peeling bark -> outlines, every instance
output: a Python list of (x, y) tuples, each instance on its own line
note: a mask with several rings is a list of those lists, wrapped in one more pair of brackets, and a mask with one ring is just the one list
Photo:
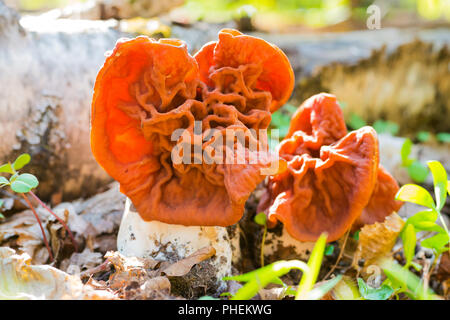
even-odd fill
[(64, 199), (92, 194), (110, 178), (96, 163), (90, 151), (89, 138), (89, 123), (90, 105), (95, 77), (104, 59), (104, 52), (112, 48), (121, 34), (107, 27), (83, 30), (77, 30), (73, 33), (59, 32), (37, 33), (24, 30), (18, 22), (18, 15), (0, 2), (0, 162), (11, 161), (21, 152), (30, 152), (33, 161), (26, 169), (36, 174), (41, 183), (38, 189), (39, 194), (46, 198), (53, 193), (62, 193)]

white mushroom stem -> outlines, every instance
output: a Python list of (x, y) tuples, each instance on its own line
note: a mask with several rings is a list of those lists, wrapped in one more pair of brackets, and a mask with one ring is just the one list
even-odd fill
[(265, 243), (263, 251), (264, 255), (266, 261), (271, 262), (282, 259), (285, 260), (298, 259), (306, 261), (309, 257), (311, 252), (314, 247), (315, 242), (302, 242), (295, 239), (283, 228), (282, 230), (282, 234), (278, 235), (273, 232), (268, 232)]
[(226, 285), (221, 279), (231, 274), (232, 258), (232, 247), (230, 238), (225, 227), (216, 227), (188, 226), (168, 224), (157, 221), (144, 221), (139, 214), (131, 209), (131, 201), (127, 199), (123, 216), (118, 235), (117, 243), (118, 251), (125, 256), (131, 256), (145, 258), (152, 258), (161, 261), (166, 261), (173, 262), (184, 258), (205, 247), (211, 246), (215, 248), (216, 254), (208, 262), (214, 270), (214, 275), (217, 279), (219, 291), (225, 289)]

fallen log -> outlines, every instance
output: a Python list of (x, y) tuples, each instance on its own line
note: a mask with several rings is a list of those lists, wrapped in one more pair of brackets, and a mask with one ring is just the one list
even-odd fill
[(26, 168), (36, 175), (41, 183), (37, 192), (46, 199), (53, 193), (62, 193), (64, 199), (92, 194), (110, 178), (96, 163), (90, 151), (89, 138), (89, 108), (96, 74), (104, 60), (104, 52), (111, 49), (121, 34), (104, 22), (87, 23), (82, 29), (79, 24), (72, 27), (72, 32), (61, 32), (57, 30), (45, 32), (31, 32), (20, 26), (18, 14), (0, 2), (0, 162), (13, 161), (18, 154), (28, 152), (32, 157), (32, 163)]
[[(114, 20), (103, 21), (62, 19), (22, 18), (20, 25), (18, 14), (0, 1), (0, 162), (12, 160), (20, 153), (27, 152), (32, 155), (32, 161), (28, 169), (40, 179), (39, 195), (48, 200), (52, 194), (61, 195), (64, 201), (93, 194), (111, 180), (93, 158), (89, 142), (89, 126), (90, 106), (95, 78), (104, 60), (104, 53), (112, 48), (119, 37), (134, 36), (120, 31), (120, 24)], [(354, 112), (369, 120), (379, 117), (399, 122), (404, 132), (419, 128), (442, 131), (450, 131), (450, 122), (442, 121), (450, 116), (450, 76), (448, 72), (449, 54), (445, 44), (450, 43), (450, 34), (444, 30), (409, 30), (385, 29), (385, 30), (316, 35), (292, 35), (254, 34), (280, 46), (287, 54), (294, 68), (298, 84), (292, 100), (295, 105), (316, 92), (327, 91), (336, 94), (342, 102), (346, 102), (345, 114)], [(216, 39), (218, 30), (229, 26), (198, 23), (188, 27), (171, 25), (172, 37), (186, 40), (190, 52), (196, 52), (205, 42)], [(413, 42), (415, 38), (421, 39), (420, 45)]]

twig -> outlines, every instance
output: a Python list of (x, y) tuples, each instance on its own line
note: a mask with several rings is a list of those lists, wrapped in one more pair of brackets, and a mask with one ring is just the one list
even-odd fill
[(342, 246), (338, 257), (335, 264), (334, 264), (332, 268), (323, 279), (323, 281), (324, 281), (333, 273), (341, 259), (343, 255), (346, 244), (348, 238), (350, 233), (350, 229), (349, 229), (346, 234), (344, 240), (344, 242)]
[(43, 235), (43, 240), (48, 251), (50, 259), (53, 263), (54, 258), (45, 233), (44, 229), (38, 216), (34, 208), (29, 200), (25, 195), (26, 194), (21, 193), (22, 196), (33, 213), (40, 227), (41, 231)]
[(87, 270), (81, 273), (80, 276), (81, 279), (92, 276), (94, 274), (99, 272), (104, 271), (111, 265), (111, 262), (109, 260), (105, 260), (103, 263), (93, 268)]
[(62, 224), (64, 228), (68, 233), (76, 252), (78, 251), (78, 245), (74, 238), (73, 234), (72, 233), (64, 221), (57, 215), (44, 203), (31, 191), (29, 192), (33, 197), (34, 199), (52, 215)]

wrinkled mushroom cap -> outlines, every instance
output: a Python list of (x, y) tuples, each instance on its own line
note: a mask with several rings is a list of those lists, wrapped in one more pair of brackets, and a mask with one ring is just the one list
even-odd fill
[[(328, 241), (334, 241), (341, 237), (351, 226), (358, 217), (370, 198), (376, 179), (376, 164), (374, 160), (379, 152), (373, 128), (364, 127), (347, 135), (334, 145), (322, 147), (319, 158), (315, 158), (307, 153), (296, 154), (288, 158), (288, 170), (281, 175), (273, 177), (271, 181), (271, 192), (276, 195), (268, 211), (268, 217), (271, 222), (281, 221), (291, 236), (302, 241), (316, 241), (322, 232), (328, 233)], [(303, 140), (301, 135), (295, 135), (283, 141), (280, 147), (283, 151), (285, 143), (302, 145)]]
[(274, 112), (282, 106), (289, 98), (293, 90), (294, 84), (294, 73), (287, 57), (278, 47), (269, 43), (262, 39), (242, 34), (238, 30), (224, 29), (219, 32), (219, 41), (206, 44), (195, 56), (201, 70), (201, 80), (211, 86), (210, 73), (215, 69), (226, 67), (236, 68), (240, 66), (253, 65), (261, 67), (260, 74), (257, 75), (255, 80), (247, 79), (252, 89), (270, 92), (272, 96), (272, 102), (270, 108), (271, 112)]
[(270, 178), (266, 193), (262, 198), (258, 210), (265, 211), (271, 224), (281, 221), (291, 236), (301, 241), (316, 241), (322, 232), (328, 233), (327, 241), (331, 242), (340, 238), (352, 227), (356, 228), (364, 224), (383, 221), (386, 216), (399, 209), (400, 204), (393, 199), (399, 187), (389, 173), (379, 166), (378, 138), (376, 132), (370, 127), (365, 127), (347, 134), (342, 112), (334, 96), (322, 93), (314, 96), (305, 101), (293, 116), (288, 134), (279, 147), (279, 156), (288, 162), (288, 170)]
[[(206, 138), (205, 130), (214, 129), (219, 132), (238, 130), (248, 134), (249, 129), (267, 129), (271, 118), (270, 108), (273, 104), (271, 93), (252, 86), (254, 82), (241, 81), (248, 74), (256, 74), (253, 66), (239, 65), (216, 68), (207, 81), (214, 84), (210, 88), (201, 80), (205, 73), (205, 66), (189, 55), (184, 42), (174, 39), (163, 39), (155, 41), (146, 37), (140, 37), (119, 41), (97, 76), (92, 106), (91, 127), (91, 145), (94, 156), (107, 172), (120, 183), (121, 191), (129, 197), (143, 219), (147, 221), (155, 220), (172, 224), (212, 226), (227, 226), (235, 223), (242, 217), (245, 202), (258, 183), (265, 179), (260, 170), (269, 167), (275, 161), (269, 151), (261, 150), (252, 151), (246, 149), (244, 163), (237, 164), (195, 163), (173, 163), (172, 152), (180, 141), (188, 144), (189, 148), (200, 147), (203, 152), (212, 142), (211, 138)], [(194, 138), (194, 125), (196, 121), (201, 123), (205, 141), (184, 141), (180, 138), (172, 139), (172, 134), (179, 128), (188, 133), (188, 137)], [(244, 43), (256, 39), (252, 38), (242, 42), (243, 49), (248, 50)], [(251, 135), (248, 140), (257, 140), (261, 137)], [(269, 75), (260, 65), (261, 74)]]

